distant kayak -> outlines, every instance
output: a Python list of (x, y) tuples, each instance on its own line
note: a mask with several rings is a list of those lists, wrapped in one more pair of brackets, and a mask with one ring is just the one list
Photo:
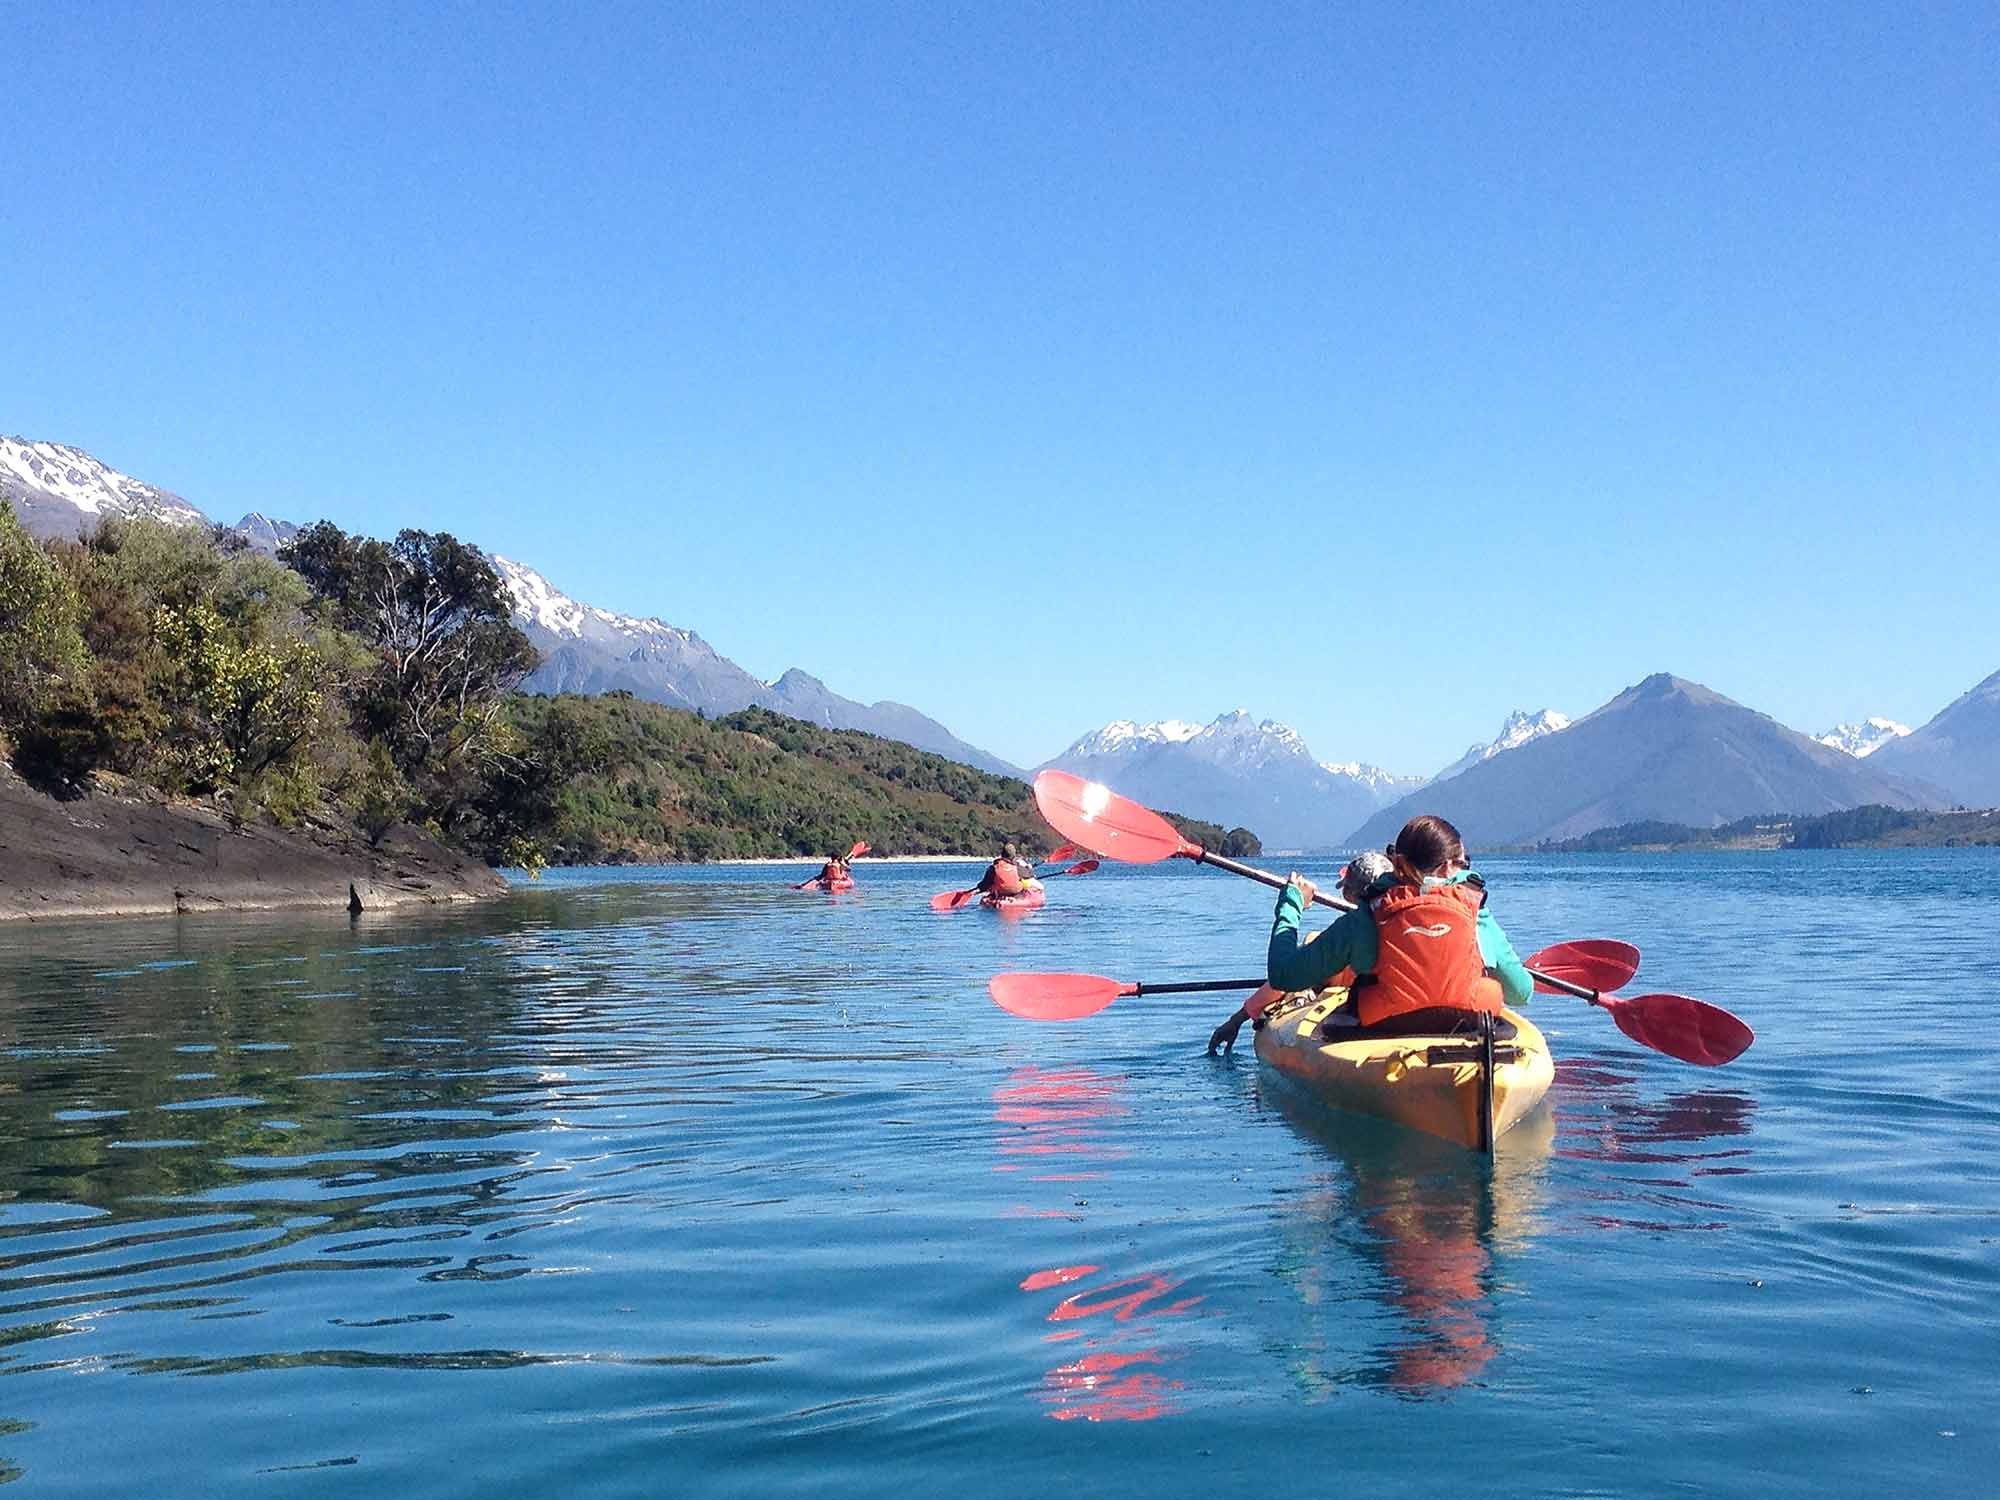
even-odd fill
[(1004, 912), (1022, 912), (1041, 907), (1047, 899), (1044, 888), (1039, 881), (1030, 880), (1020, 892), (1011, 895), (1001, 896), (990, 892), (981, 897), (981, 906)]
[(1342, 1040), (1339, 1026), (1322, 1029), (1327, 1019), (1346, 999), (1346, 991), (1331, 988), (1317, 997), (1307, 994), (1287, 996), (1267, 1010), (1255, 1044), (1259, 1058), (1303, 1087), (1329, 1107), (1378, 1117), (1475, 1149), (1489, 1147), (1537, 1106), (1553, 1081), (1554, 1066), (1545, 1038), (1533, 1024), (1512, 1010), (1499, 1017), (1513, 1026), (1513, 1035), (1495, 1038), (1491, 1068), (1490, 1141), (1488, 1137), (1484, 1050), (1477, 1034), (1423, 1035)]
[(850, 875), (831, 878), (817, 877), (802, 884), (798, 888), (806, 891), (837, 892), (853, 889), (856, 883)]

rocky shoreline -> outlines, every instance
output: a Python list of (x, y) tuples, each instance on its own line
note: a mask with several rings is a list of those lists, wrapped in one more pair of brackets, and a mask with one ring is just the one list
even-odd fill
[(362, 910), (485, 899), (505, 892), (507, 882), (496, 872), (410, 826), (397, 826), (373, 848), (354, 830), (308, 823), (291, 830), (267, 823), (236, 825), (222, 809), (139, 791), (101, 791), (71, 800), (59, 800), (32, 789), (11, 772), (0, 768), (0, 921), (74, 917), (185, 915), (205, 912), (298, 909)]

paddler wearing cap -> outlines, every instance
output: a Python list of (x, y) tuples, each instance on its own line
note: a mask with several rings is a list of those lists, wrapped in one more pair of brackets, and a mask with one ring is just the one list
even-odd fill
[(1002, 898), (1020, 894), (1034, 875), (1033, 864), (1020, 858), (1016, 843), (1006, 842), (999, 857), (994, 859), (982, 876), (976, 888), (981, 892)]
[[(1370, 891), (1393, 880), (1394, 866), (1386, 854), (1366, 850), (1352, 859), (1339, 873), (1339, 888), (1343, 898), (1357, 907), (1365, 907)], [(1208, 1055), (1231, 1052), (1241, 1027), (1258, 1016), (1284, 993), (1267, 982), (1212, 1033), (1208, 1045)], [(1352, 983), (1352, 970), (1343, 970), (1328, 982), (1338, 985)]]

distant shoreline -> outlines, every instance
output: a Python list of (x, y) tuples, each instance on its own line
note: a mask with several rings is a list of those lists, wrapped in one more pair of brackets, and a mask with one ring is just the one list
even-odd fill
[[(878, 856), (868, 855), (851, 862), (856, 869), (894, 864), (988, 864), (993, 856), (967, 855), (920, 855)], [(731, 858), (702, 862), (673, 862), (687, 864), (703, 863), (718, 866), (822, 866), (825, 862), (825, 856), (798, 856), (794, 857)]]

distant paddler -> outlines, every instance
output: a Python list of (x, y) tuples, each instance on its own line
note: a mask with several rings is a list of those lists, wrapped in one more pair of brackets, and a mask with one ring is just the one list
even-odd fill
[(1010, 840), (1004, 844), (1000, 855), (991, 862), (974, 888), (981, 894), (998, 900), (1021, 895), (1035, 877), (1033, 863), (1020, 857), (1017, 845)]

